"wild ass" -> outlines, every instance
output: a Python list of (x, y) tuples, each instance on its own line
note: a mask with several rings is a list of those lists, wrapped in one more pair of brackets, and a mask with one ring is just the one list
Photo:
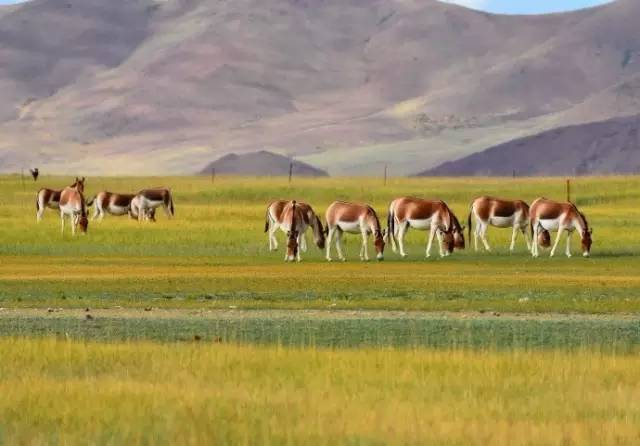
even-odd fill
[(362, 235), (362, 244), (360, 252), (360, 259), (364, 261), (368, 261), (368, 235), (374, 234), (374, 244), (376, 251), (376, 259), (383, 260), (384, 249), (385, 244), (381, 226), (377, 215), (375, 211), (371, 206), (364, 204), (359, 204), (336, 201), (331, 204), (327, 210), (325, 215), (326, 219), (327, 245), (326, 259), (332, 262), (331, 253), (331, 243), (335, 234), (336, 238), (335, 242), (339, 260), (346, 261), (342, 249), (342, 237), (344, 232)]
[[(129, 210), (129, 215), (131, 219), (139, 220), (141, 204), (143, 200), (142, 196), (137, 195), (132, 198), (130, 203)], [(142, 219), (146, 221), (156, 222), (155, 213), (156, 215), (156, 208), (146, 208), (142, 215)]]
[(536, 241), (532, 245), (531, 252), (534, 258), (539, 256), (538, 237), (542, 230), (553, 231), (557, 231), (557, 235), (549, 256), (554, 256), (557, 247), (563, 232), (567, 231), (567, 237), (565, 254), (571, 258), (570, 240), (575, 229), (580, 232), (583, 257), (589, 257), (592, 243), (591, 235), (592, 231), (584, 214), (580, 212), (574, 204), (570, 202), (558, 202), (543, 198), (538, 198), (532, 204), (530, 210), (530, 226), (532, 234), (532, 239)]
[(515, 247), (515, 243), (518, 231), (521, 231), (524, 236), (527, 246), (527, 250), (531, 250), (531, 243), (529, 239), (528, 229), (529, 225), (529, 208), (528, 204), (521, 200), (507, 200), (485, 196), (477, 198), (472, 202), (468, 219), (468, 228), (469, 238), (471, 238), (472, 224), (472, 215), (475, 221), (474, 242), (474, 250), (478, 251), (478, 237), (481, 240), (486, 251), (491, 251), (486, 236), (487, 229), (490, 225), (498, 228), (512, 228), (512, 234), (510, 247), (510, 251), (514, 251)]
[[(59, 206), (61, 190), (54, 190), (46, 188), (43, 188), (38, 191), (36, 199), (36, 218), (38, 222), (42, 219), (46, 208), (57, 210)], [(70, 186), (71, 188), (78, 187), (79, 191), (83, 194), (84, 188), (85, 176), (80, 179), (76, 176), (74, 183)]]
[(94, 215), (92, 216), (92, 220), (98, 219), (102, 221), (106, 213), (116, 216), (120, 216), (128, 214), (131, 201), (135, 196), (134, 194), (122, 194), (105, 191), (101, 191), (95, 196), (87, 202), (88, 207), (94, 205)]
[(444, 201), (438, 200), (427, 200), (410, 197), (401, 197), (392, 201), (389, 207), (387, 237), (391, 239), (393, 252), (399, 251), (402, 258), (407, 256), (404, 247), (404, 237), (410, 228), (429, 231), (428, 241), (426, 248), (426, 257), (429, 258), (434, 237), (439, 239), (439, 252), (441, 257), (451, 254), (455, 248), (460, 249), (465, 249), (464, 230), (457, 218)]
[(302, 237), (307, 228), (307, 224), (305, 222), (303, 207), (299, 206), (295, 200), (294, 200), (285, 204), (281, 216), (282, 220), (280, 226), (287, 235), (287, 248), (284, 259), (287, 262), (296, 260), (299, 262), (302, 260), (300, 254), (300, 245)]
[(149, 215), (149, 211), (162, 206), (168, 218), (172, 218), (175, 214), (171, 190), (164, 188), (155, 188), (153, 189), (146, 189), (139, 192), (131, 201), (135, 200), (138, 209), (137, 216), (130, 212), (130, 216), (141, 221)]
[(71, 186), (67, 187), (61, 191), (59, 204), (61, 220), (61, 231), (64, 236), (64, 222), (65, 216), (69, 216), (71, 224), (72, 235), (75, 235), (76, 229), (79, 226), (82, 233), (87, 233), (88, 224), (87, 211), (85, 199), (83, 195), (84, 185), (84, 177), (82, 180), (78, 180)]
[[(312, 207), (305, 202), (296, 201), (296, 208), (300, 209), (304, 224), (302, 228), (300, 248), (306, 253), (307, 249), (306, 233), (309, 226), (312, 227), (314, 240), (319, 249), (325, 249), (325, 233), (320, 219), (315, 213)], [(291, 201), (282, 200), (278, 200), (269, 204), (265, 217), (265, 230), (268, 234), (270, 252), (278, 249), (278, 243), (275, 234), (279, 228), (286, 233), (289, 229), (282, 226), (284, 221), (283, 214), (286, 206), (291, 204)]]

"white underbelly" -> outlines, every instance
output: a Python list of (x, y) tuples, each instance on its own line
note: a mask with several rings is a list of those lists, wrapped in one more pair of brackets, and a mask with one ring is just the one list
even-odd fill
[(162, 200), (150, 200), (146, 198), (142, 198), (141, 203), (142, 207), (149, 209), (154, 209), (164, 204)]
[(512, 227), (514, 223), (514, 218), (513, 216), (505, 217), (500, 217), (494, 216), (489, 219), (489, 221), (490, 225), (501, 228)]
[(427, 230), (431, 229), (432, 219), (433, 218), (428, 218), (430, 219), (409, 219), (408, 221), (411, 228), (418, 230)]
[(554, 231), (558, 230), (559, 226), (559, 219), (543, 219), (539, 220), (540, 225), (546, 230), (549, 231)]
[(112, 205), (108, 207), (108, 212), (113, 215), (124, 215), (128, 213), (128, 207), (125, 207)]
[(352, 233), (360, 233), (362, 232), (360, 223), (359, 221), (351, 222), (339, 221), (338, 220), (337, 225), (343, 232)]
[(63, 213), (67, 214), (80, 213), (80, 209), (73, 205), (62, 205), (64, 206), (60, 206), (60, 209)]

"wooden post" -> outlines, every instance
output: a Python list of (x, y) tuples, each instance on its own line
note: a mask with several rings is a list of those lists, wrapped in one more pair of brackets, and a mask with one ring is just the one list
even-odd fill
[(516, 178), (516, 171), (514, 168), (512, 172), (512, 177), (515, 178)]
[(387, 180), (388, 166), (389, 165), (385, 164), (384, 169), (384, 186), (388, 185), (387, 184)]
[(293, 168), (293, 160), (290, 161), (289, 170), (288, 181), (290, 184), (292, 180)]
[(215, 169), (213, 166), (211, 169), (211, 183), (213, 184), (215, 181)]
[(570, 202), (571, 202), (571, 188), (570, 179), (566, 179), (566, 185), (567, 201)]

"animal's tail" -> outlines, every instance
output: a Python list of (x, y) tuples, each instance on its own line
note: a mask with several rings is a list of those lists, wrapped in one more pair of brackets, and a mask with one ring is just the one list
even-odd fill
[[(471, 240), (472, 226), (472, 210), (470, 210), (468, 216), (467, 220), (468, 236), (468, 240)], [(469, 242), (470, 244), (470, 241)]]
[(86, 206), (92, 206), (97, 196), (93, 196), (91, 199), (86, 201)]
[(168, 206), (171, 216), (174, 217), (175, 215), (175, 213), (173, 199), (171, 190), (169, 190), (169, 193), (167, 199), (166, 198), (167, 203), (164, 203)]
[(393, 243), (394, 247), (396, 243), (395, 230), (395, 214), (393, 209), (393, 205), (390, 205), (388, 214), (387, 223), (387, 231), (389, 239)]
[(40, 196), (39, 192), (36, 197), (36, 210), (38, 214), (40, 210), (40, 199), (39, 194)]

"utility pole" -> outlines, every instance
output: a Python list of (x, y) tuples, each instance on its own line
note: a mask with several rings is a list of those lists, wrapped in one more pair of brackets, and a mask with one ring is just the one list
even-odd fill
[(567, 201), (570, 202), (571, 202), (571, 186), (570, 179), (566, 179), (566, 185)]
[(293, 168), (293, 160), (290, 160), (289, 170), (288, 181), (290, 184), (292, 180)]
[(388, 185), (387, 184), (388, 165), (386, 163), (384, 166), (384, 186)]

